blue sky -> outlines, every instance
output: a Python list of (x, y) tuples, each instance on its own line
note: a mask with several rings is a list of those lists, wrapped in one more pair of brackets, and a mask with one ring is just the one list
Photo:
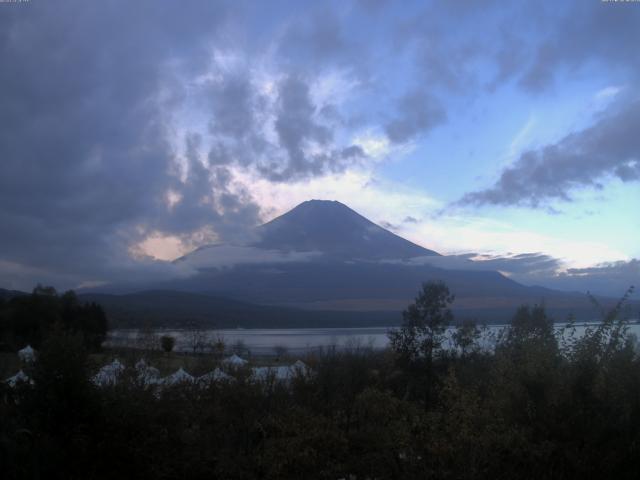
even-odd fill
[[(397, 233), (444, 254), (474, 254), (479, 261), (502, 261), (501, 271), (521, 281), (565, 288), (584, 288), (589, 278), (614, 278), (615, 289), (640, 278), (640, 217), (635, 209), (640, 202), (640, 95), (638, 91), (640, 3), (595, 1), (531, 2), (464, 1), (396, 2), (377, 0), (326, 2), (146, 2), (91, 5), (68, 0), (54, 7), (37, 1), (0, 6), (0, 61), (12, 67), (1, 72), (3, 142), (0, 147), (5, 173), (0, 181), (0, 217), (12, 233), (0, 240), (4, 286), (23, 288), (37, 278), (72, 286), (103, 282), (163, 268), (162, 263), (207, 242), (242, 242), (250, 228), (311, 198), (337, 199)], [(521, 271), (508, 262), (521, 253), (554, 260), (550, 269)]]

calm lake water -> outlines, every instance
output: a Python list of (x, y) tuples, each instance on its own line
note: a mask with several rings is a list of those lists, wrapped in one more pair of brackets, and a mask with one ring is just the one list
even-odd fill
[[(163, 335), (169, 335), (176, 338), (175, 351), (190, 352), (195, 339), (208, 347), (220, 337), (228, 348), (241, 345), (248, 353), (262, 355), (276, 355), (277, 347), (284, 347), (290, 354), (302, 354), (315, 350), (332, 348), (341, 349), (358, 347), (385, 348), (388, 344), (387, 333), (391, 327), (374, 327), (368, 328), (257, 329), (226, 329), (193, 331), (172, 329), (158, 329), (152, 333), (156, 339)], [(121, 347), (145, 348), (151, 341), (149, 333), (134, 329), (117, 329), (109, 332), (106, 346)], [(492, 325), (487, 327), (483, 341), (484, 347), (490, 347), (493, 339), (505, 325)], [(588, 326), (596, 326), (596, 322), (575, 324), (576, 335), (581, 335)], [(629, 332), (640, 338), (640, 325), (635, 321), (629, 325)], [(556, 324), (556, 328), (563, 328), (565, 324)], [(449, 335), (454, 329), (448, 329)]]

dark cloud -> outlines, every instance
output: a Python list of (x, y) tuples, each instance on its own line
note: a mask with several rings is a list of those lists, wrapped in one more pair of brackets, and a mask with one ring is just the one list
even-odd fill
[(286, 151), (288, 162), (287, 166), (278, 174), (284, 176), (308, 169), (321, 169), (321, 163), (308, 158), (303, 148), (309, 143), (314, 143), (322, 147), (327, 146), (332, 139), (332, 131), (314, 119), (316, 111), (311, 99), (308, 85), (303, 80), (290, 76), (279, 84), (277, 117), (275, 127), (280, 143)]
[[(230, 17), (225, 3), (192, 2), (188, 5), (168, 3), (159, 8), (156, 2), (110, 2), (92, 5), (77, 0), (58, 4), (35, 2), (4, 9), (0, 18), (0, 60), (11, 67), (0, 69), (0, 157), (3, 163), (0, 178), (0, 220), (4, 228), (0, 241), (0, 260), (13, 265), (12, 270), (33, 271), (36, 265), (42, 279), (51, 271), (66, 279), (101, 279), (133, 267), (127, 249), (147, 229), (163, 228), (180, 235), (207, 219), (216, 219), (213, 211), (190, 212), (188, 218), (171, 219), (164, 200), (168, 187), (177, 186), (172, 171), (176, 157), (171, 126), (173, 109), (185, 96), (181, 75), (203, 73), (208, 65), (210, 44), (225, 45), (219, 33)], [(196, 199), (196, 192), (211, 191), (208, 170), (191, 169), (187, 183), (178, 187), (185, 200)], [(235, 223), (255, 222), (255, 212), (228, 209), (229, 217), (237, 214)]]
[(425, 2), (424, 8), (398, 23), (395, 29), (395, 42), (398, 51), (409, 54), (415, 69), (415, 75), (424, 90), (452, 93), (462, 96), (472, 96), (478, 93), (483, 83), (497, 84), (507, 80), (516, 71), (527, 65), (520, 62), (521, 54), (528, 43), (521, 43), (520, 39), (531, 16), (520, 13), (529, 8), (525, 5), (518, 9), (493, 1), (480, 2), (470, 1), (451, 2), (443, 1)]
[(547, 277), (555, 275), (563, 266), (562, 261), (558, 259), (542, 253), (532, 253), (496, 255), (473, 253), (432, 257), (419, 257), (408, 260), (409, 264), (429, 264), (440, 268), (456, 270), (467, 270), (500, 271), (510, 276), (514, 276), (521, 280), (540, 276)]
[(543, 253), (528, 253), (499, 255), (472, 253), (435, 257), (419, 257), (397, 263), (416, 265), (428, 264), (440, 268), (455, 270), (479, 270), (499, 271), (513, 280), (525, 285), (546, 287), (552, 289), (585, 293), (589, 291), (595, 294), (616, 297), (620, 297), (631, 285), (640, 286), (640, 260), (636, 259), (601, 264), (587, 268), (568, 268), (563, 260)]
[(617, 69), (631, 74), (637, 78), (640, 61), (636, 47), (640, 41), (640, 10), (633, 5), (627, 5), (603, 2), (577, 2), (569, 6), (551, 27), (543, 31), (543, 39), (532, 48), (531, 55), (532, 61), (522, 73), (519, 84), (530, 91), (540, 91), (552, 85), (559, 72), (574, 72), (578, 69), (588, 67), (596, 61), (612, 70)]
[(423, 135), (442, 123), (446, 120), (446, 113), (439, 101), (430, 95), (423, 91), (415, 91), (405, 95), (397, 101), (397, 116), (384, 125), (385, 132), (390, 141), (394, 143), (403, 143), (411, 140), (418, 136)]
[[(287, 181), (341, 169), (363, 160), (364, 154), (358, 146), (335, 144), (329, 104), (315, 104), (303, 73), (279, 74), (275, 101), (264, 94), (249, 56), (234, 64), (228, 60), (238, 53), (234, 30), (244, 13), (242, 5), (202, 1), (159, 4), (144, 0), (136, 3), (116, 1), (91, 5), (78, 0), (58, 4), (35, 2), (4, 9), (0, 18), (0, 61), (12, 67), (0, 69), (0, 159), (0, 220), (4, 226), (0, 242), (0, 258), (14, 272), (0, 279), (27, 278), (37, 265), (38, 278), (60, 278), (66, 284), (88, 279), (116, 279), (121, 275), (132, 276), (132, 269), (155, 272), (130, 259), (129, 248), (151, 233), (176, 236), (186, 243), (211, 238), (240, 241), (260, 219), (260, 211), (247, 188), (235, 183), (232, 169), (237, 166), (258, 171), (272, 180)], [(309, 38), (319, 56), (342, 50), (340, 21), (328, 15), (318, 17)], [(271, 123), (276, 137), (266, 131)]]
[[(589, 291), (593, 293), (620, 298), (630, 286), (635, 286), (636, 290), (640, 284), (640, 260), (635, 258), (628, 261), (622, 261), (599, 264), (593, 267), (585, 268), (571, 268), (555, 277), (548, 280), (548, 287), (557, 288), (584, 292)], [(638, 297), (637, 289), (634, 298)]]
[(562, 74), (588, 73), (588, 68), (605, 66), (613, 72), (637, 78), (640, 62), (636, 47), (640, 39), (640, 10), (633, 5), (617, 5), (613, 2), (570, 2), (562, 3), (529, 2), (506, 5), (502, 2), (444, 2), (437, 1), (427, 3), (421, 12), (398, 24), (396, 31), (396, 41), (400, 50), (411, 52), (417, 74), (430, 90), (440, 89), (462, 95), (475, 95), (481, 91), (478, 87), (483, 85), (491, 91), (513, 79), (522, 88), (534, 94), (551, 88)]
[(312, 101), (308, 84), (298, 77), (288, 77), (281, 82), (279, 86), (275, 125), (280, 147), (285, 151), (279, 162), (262, 163), (259, 170), (270, 179), (279, 181), (303, 178), (332, 171), (340, 171), (366, 157), (361, 148), (355, 145), (337, 148), (333, 144), (333, 130), (318, 119), (318, 110)]
[(357, 0), (357, 4), (365, 11), (369, 13), (377, 13), (385, 8), (389, 4), (391, 3), (390, 0)]
[(388, 221), (384, 220), (383, 220), (378, 223), (382, 226), (382, 227), (393, 232), (397, 232), (399, 230), (399, 226)]
[(604, 181), (611, 176), (625, 182), (635, 182), (640, 180), (640, 136), (638, 128), (640, 124), (640, 101), (636, 101), (621, 106), (616, 104), (592, 126), (581, 131), (568, 135), (557, 143), (548, 145), (540, 149), (527, 151), (511, 166), (504, 169), (494, 186), (488, 189), (466, 194), (460, 201), (461, 204), (523, 205), (533, 207), (538, 207), (552, 200), (570, 201), (572, 191), (577, 188), (590, 187), (601, 189)]
[(184, 164), (186, 171), (183, 179), (173, 178), (170, 191), (180, 199), (168, 208), (169, 213), (163, 209), (156, 218), (151, 218), (149, 228), (155, 227), (162, 232), (186, 232), (184, 240), (188, 241), (189, 234), (204, 226), (211, 226), (219, 238), (236, 242), (250, 239), (251, 230), (247, 228), (260, 222), (260, 212), (258, 207), (252, 200), (248, 192), (241, 186), (233, 184), (231, 174), (226, 166), (207, 163), (203, 154), (202, 137), (197, 134), (188, 134), (185, 139), (184, 156)]
[(540, 253), (522, 253), (524, 254), (506, 255), (468, 254), (464, 257), (471, 258), (478, 264), (489, 269), (505, 272), (511, 275), (554, 275), (562, 266), (562, 261), (558, 259), (548, 255)]
[(284, 182), (299, 180), (326, 173), (340, 171), (352, 165), (362, 162), (366, 156), (361, 148), (355, 145), (338, 145), (334, 137), (334, 132), (337, 127), (335, 116), (325, 114), (331, 105), (317, 103), (312, 97), (309, 81), (299, 74), (286, 75), (275, 84), (273, 98), (260, 93), (251, 80), (251, 73), (245, 69), (221, 82), (216, 80), (206, 85), (203, 90), (203, 99), (211, 104), (212, 117), (208, 134), (212, 142), (208, 157), (210, 166), (231, 166), (235, 165), (254, 170), (271, 181)]
[(244, 71), (243, 74), (234, 74), (224, 77), (219, 81), (209, 83), (205, 88), (208, 97), (206, 102), (212, 116), (210, 123), (210, 132), (215, 135), (229, 135), (238, 140), (242, 140), (254, 131), (256, 127), (255, 113), (263, 99), (255, 92), (248, 75)]
[(368, 51), (354, 32), (350, 31), (344, 20), (336, 11), (321, 7), (308, 9), (304, 15), (296, 16), (295, 21), (290, 23), (278, 45), (279, 61), (287, 70), (307, 74), (316, 74), (328, 68), (332, 69), (339, 68), (344, 69), (354, 76), (363, 79), (367, 77), (367, 71)]
[[(323, 74), (336, 73), (359, 90), (393, 100), (381, 127), (392, 142), (401, 143), (421, 137), (447, 120), (444, 95), (469, 96), (482, 84), (494, 89), (514, 78), (527, 91), (538, 92), (552, 86), (561, 72), (573, 72), (599, 61), (626, 78), (640, 70), (637, 55), (639, 10), (628, 5), (572, 4), (561, 11), (531, 3), (519, 10), (494, 2), (431, 2), (420, 16), (404, 10), (387, 17), (381, 1), (360, 2), (360, 10), (307, 9), (295, 13), (288, 4), (253, 8), (273, 15), (249, 19), (245, 3), (197, 1), (184, 2), (114, 1), (91, 4), (77, 0), (60, 3), (30, 2), (1, 9), (0, 22), (0, 73), (0, 223), (0, 262), (4, 278), (59, 278), (68, 285), (80, 280), (114, 279), (119, 276), (154, 275), (165, 267), (153, 262), (133, 263), (128, 248), (153, 231), (189, 240), (194, 233), (210, 227), (210, 236), (240, 241), (261, 214), (246, 187), (234, 183), (233, 169), (239, 167), (273, 181), (287, 182), (343, 170), (366, 160), (363, 150), (336, 132), (352, 118), (349, 128), (371, 127), (371, 106), (343, 108), (335, 100), (314, 96), (314, 81)], [(494, 187), (465, 196), (464, 203), (540, 205), (551, 199), (570, 199), (572, 188), (601, 185), (609, 176), (627, 182), (638, 181), (638, 103), (631, 103), (597, 120), (595, 127), (570, 135), (556, 144), (524, 154), (513, 167), (506, 169)], [(397, 84), (393, 75), (369, 67), (409, 59), (409, 84)], [(261, 69), (266, 56), (274, 89), (265, 89)], [(412, 17), (397, 28), (396, 44), (388, 36), (400, 16)], [(248, 24), (253, 37), (243, 34)], [(363, 8), (378, 14), (362, 15)]]
[(581, 277), (589, 276), (593, 279), (605, 282), (613, 281), (617, 284), (621, 284), (625, 289), (631, 286), (638, 286), (640, 281), (640, 260), (635, 258), (628, 261), (623, 261), (611, 262), (599, 264), (593, 267), (583, 268), (574, 268), (568, 269), (566, 273), (568, 276)]
[(625, 261), (609, 262), (586, 268), (566, 268), (563, 261), (551, 256), (539, 253), (527, 253), (518, 255), (498, 256), (470, 254), (464, 257), (474, 258), (475, 263), (507, 273), (512, 279), (527, 285), (537, 285), (560, 290), (581, 292), (585, 293), (589, 291), (595, 294), (616, 297), (621, 297), (629, 287), (640, 285), (640, 260), (636, 259)]
[(633, 259), (629, 261), (623, 261), (603, 263), (593, 267), (583, 268), (572, 268), (567, 270), (568, 275), (581, 275), (608, 276), (612, 273), (620, 273), (629, 275), (629, 279), (634, 279), (636, 283), (640, 278), (640, 260), (636, 259)]
[(319, 10), (309, 17), (307, 22), (293, 24), (290, 28), (285, 39), (281, 44), (281, 48), (285, 50), (285, 57), (294, 60), (300, 60), (299, 56), (308, 55), (320, 62), (333, 59), (344, 54), (347, 49), (347, 41), (339, 17), (333, 12), (326, 10)]
[(566, 268), (562, 260), (541, 253), (528, 253), (518, 255), (500, 256), (474, 255), (475, 262), (506, 273), (514, 280), (527, 285), (536, 285), (565, 291), (586, 292), (613, 297), (621, 297), (630, 286), (640, 285), (640, 260), (636, 259), (598, 264), (594, 267), (584, 268)]

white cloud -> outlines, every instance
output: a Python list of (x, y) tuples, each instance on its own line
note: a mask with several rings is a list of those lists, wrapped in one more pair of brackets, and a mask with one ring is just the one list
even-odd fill
[(222, 268), (231, 267), (241, 264), (276, 263), (293, 262), (302, 262), (311, 260), (320, 255), (320, 252), (283, 252), (271, 250), (267, 250), (254, 247), (234, 245), (210, 245), (197, 250), (191, 253), (183, 259), (179, 260), (176, 264), (194, 269), (209, 268)]
[(265, 221), (282, 214), (308, 199), (328, 199), (342, 202), (375, 222), (383, 221), (400, 222), (408, 216), (422, 216), (440, 207), (441, 203), (424, 193), (399, 184), (378, 179), (371, 170), (359, 169), (351, 169), (339, 174), (329, 174), (311, 179), (292, 183), (275, 183), (245, 170), (235, 169), (234, 174), (236, 181), (245, 184), (257, 203), (265, 206)]
[(188, 248), (178, 236), (172, 235), (164, 235), (158, 232), (155, 232), (130, 249), (132, 257), (139, 258), (146, 256), (159, 260), (169, 261), (177, 258), (188, 252)]
[(377, 160), (387, 157), (391, 153), (392, 148), (386, 135), (376, 135), (369, 131), (356, 135), (353, 139), (353, 144), (361, 147), (365, 154), (370, 157)]
[(602, 243), (585, 240), (569, 240), (529, 230), (517, 229), (501, 221), (480, 217), (468, 217), (442, 216), (432, 219), (428, 219), (417, 224), (404, 224), (401, 234), (410, 240), (445, 254), (473, 252), (503, 255), (509, 253), (540, 252), (562, 260), (569, 267), (579, 268), (614, 259), (629, 259), (625, 253)]
[(598, 91), (595, 95), (595, 99), (598, 101), (609, 100), (616, 96), (623, 90), (623, 86), (617, 86), (613, 85), (604, 88)]
[(313, 101), (316, 105), (335, 104), (342, 104), (349, 100), (351, 96), (351, 92), (359, 86), (359, 81), (349, 76), (346, 71), (338, 70), (334, 70), (318, 76), (310, 86), (310, 94)]
[[(404, 185), (379, 179), (371, 170), (352, 169), (340, 174), (333, 174), (293, 183), (274, 183), (245, 171), (234, 170), (235, 180), (247, 186), (256, 202), (264, 206), (263, 217), (265, 221), (282, 214), (304, 201), (315, 198), (340, 201), (376, 223), (387, 222), (397, 226), (396, 233), (416, 243), (444, 254), (452, 254), (472, 252), (503, 255), (509, 253), (540, 252), (562, 260), (568, 268), (583, 268), (597, 263), (630, 258), (623, 251), (597, 241), (568, 239), (527, 229), (517, 228), (503, 221), (479, 216), (434, 215), (442, 206), (441, 202), (420, 190), (410, 188)], [(417, 222), (403, 222), (408, 217), (416, 218)]]

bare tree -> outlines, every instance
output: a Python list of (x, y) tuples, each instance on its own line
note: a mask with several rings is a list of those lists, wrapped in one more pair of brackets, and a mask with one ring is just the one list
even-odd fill
[(145, 351), (151, 351), (155, 350), (159, 348), (159, 340), (153, 329), (150, 324), (151, 323), (146, 323), (139, 333), (136, 339), (138, 348), (139, 348)]
[(212, 347), (214, 354), (217, 358), (222, 358), (225, 352), (226, 348), (226, 342), (223, 335), (219, 334), (215, 334), (215, 338), (212, 343)]
[(287, 357), (288, 355), (288, 348), (283, 345), (276, 345), (274, 348), (274, 352), (277, 358), (277, 360), (280, 360)]
[(208, 345), (208, 336), (207, 331), (199, 327), (197, 323), (193, 322), (189, 327), (187, 331), (186, 336), (187, 342), (191, 349), (194, 355), (197, 353), (202, 353)]

